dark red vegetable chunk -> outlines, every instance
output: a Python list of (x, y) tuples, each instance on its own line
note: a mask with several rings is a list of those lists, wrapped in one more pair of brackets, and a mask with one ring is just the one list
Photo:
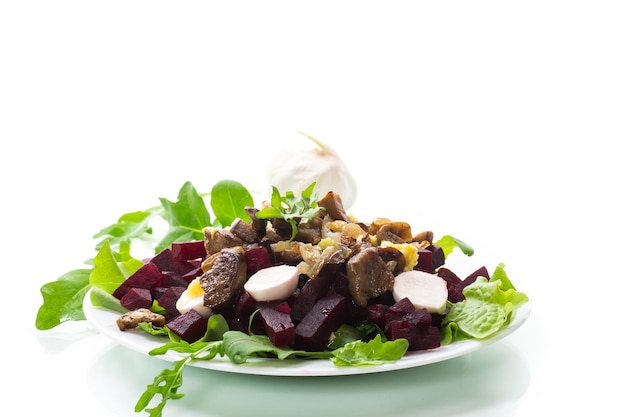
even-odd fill
[(204, 241), (200, 240), (198, 241), (180, 242), (176, 242), (172, 243), (171, 248), (172, 257), (179, 262), (185, 261), (189, 261), (197, 259), (201, 259), (207, 256), (206, 250), (204, 246)]
[(129, 310), (133, 310), (141, 308), (151, 308), (153, 300), (151, 292), (149, 289), (139, 288), (130, 288), (126, 293), (120, 300), (120, 304), (124, 307)]
[(296, 326), (295, 333), (296, 347), (310, 351), (321, 351), (325, 350), (328, 344), (331, 333), (338, 328), (339, 325), (344, 322), (346, 314), (346, 301), (344, 296), (331, 293), (318, 301), (306, 315), (302, 321)]
[(490, 279), (490, 275), (486, 267), (482, 266), (472, 273), (467, 276), (462, 282), (462, 284), (464, 287), (469, 285), (475, 282), (478, 277), (481, 276), (485, 278)]
[(170, 321), (167, 326), (171, 331), (182, 339), (190, 343), (192, 343), (203, 337), (207, 329), (207, 319), (205, 319), (192, 309), (187, 312), (178, 316)]
[(331, 275), (323, 274), (314, 279), (310, 279), (305, 283), (292, 304), (292, 310), (291, 315), (293, 320), (296, 322), (301, 322), (315, 304), (318, 301), (327, 293), (333, 278)]
[(116, 298), (120, 299), (132, 288), (139, 288), (150, 289), (158, 285), (162, 278), (162, 275), (156, 264), (151, 262), (146, 263), (124, 281), (113, 293)]
[(244, 254), (247, 266), (248, 271), (252, 273), (257, 271), (268, 267), (272, 265), (268, 250), (262, 246), (254, 247), (246, 250)]
[(260, 315), (263, 321), (266, 333), (273, 345), (280, 347), (294, 344), (295, 340), (295, 327), (289, 314), (278, 310), (270, 306), (259, 308)]
[(385, 323), (385, 316), (390, 306), (383, 304), (373, 304), (366, 307), (366, 320), (371, 323), (375, 324), (384, 329)]
[(177, 316), (180, 314), (176, 307), (176, 303), (180, 296), (186, 289), (186, 287), (180, 287), (174, 286), (166, 289), (163, 293), (157, 300), (158, 304), (167, 311), (168, 315), (173, 316)]
[(465, 297), (462, 292), (464, 285), (462, 280), (452, 271), (446, 268), (438, 268), (437, 275), (445, 280), (447, 284), (448, 294), (448, 300), (453, 303), (461, 301), (465, 299)]
[(418, 260), (417, 264), (414, 269), (421, 270), (430, 273), (434, 272), (433, 263), (433, 252), (425, 248), (418, 247)]
[[(409, 342), (409, 346), (408, 350), (420, 350), (429, 349), (440, 345), (439, 329), (433, 325), (432, 315), (424, 308), (416, 309), (408, 298), (403, 298), (388, 308), (384, 315), (384, 326), (382, 326), (386, 335), (389, 340), (395, 340), (400, 338), (404, 338)], [(374, 309), (371, 314), (381, 314)], [(376, 318), (380, 321), (380, 316)]]

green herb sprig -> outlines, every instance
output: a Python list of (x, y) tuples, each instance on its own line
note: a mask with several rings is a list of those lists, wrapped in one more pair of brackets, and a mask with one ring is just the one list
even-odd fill
[[(94, 305), (110, 308), (115, 302), (105, 295), (110, 294), (130, 275), (143, 265), (142, 261), (133, 257), (131, 253), (132, 246), (138, 242), (151, 244), (156, 254), (174, 242), (204, 239), (203, 228), (211, 226), (218, 227), (231, 224), (234, 219), (238, 217), (247, 221), (251, 220), (244, 208), (254, 205), (254, 201), (249, 191), (241, 184), (232, 180), (221, 180), (213, 186), (210, 194), (200, 194), (189, 181), (180, 188), (176, 202), (160, 197), (160, 205), (145, 210), (129, 212), (120, 216), (116, 222), (102, 229), (92, 237), (97, 240), (95, 257), (85, 262), (85, 267), (67, 272), (56, 280), (44, 284), (40, 290), (44, 300), (36, 316), (35, 326), (39, 330), (49, 330), (67, 321), (80, 321), (86, 319), (82, 310), (82, 302), (88, 290), (93, 287), (103, 290), (98, 292), (92, 292), (91, 300)], [(166, 234), (157, 241), (153, 233), (152, 223), (156, 219), (165, 220), (168, 226)], [(214, 218), (208, 210), (205, 200), (209, 196)]]
[[(184, 395), (178, 392), (183, 382), (183, 370), (194, 361), (213, 359), (218, 356), (227, 357), (235, 364), (242, 364), (253, 358), (273, 358), (277, 360), (283, 360), (295, 358), (322, 359), (330, 359), (337, 366), (372, 366), (395, 362), (401, 359), (407, 351), (409, 345), (407, 339), (397, 339), (393, 341), (383, 340), (380, 335), (367, 342), (359, 340), (348, 343), (336, 349), (316, 352), (297, 350), (286, 347), (277, 347), (273, 345), (268, 337), (264, 335), (251, 335), (238, 331), (225, 331), (222, 340), (212, 341), (206, 336), (197, 342), (189, 343), (181, 340), (169, 342), (158, 348), (154, 349), (148, 353), (153, 356), (164, 354), (171, 350), (188, 354), (183, 358), (173, 362), (173, 368), (162, 370), (147, 387), (146, 391), (141, 395), (135, 407), (136, 412), (145, 411), (149, 413), (150, 417), (161, 417), (163, 409), (169, 400), (181, 399)], [(149, 408), (150, 404), (155, 396), (160, 396), (160, 401), (156, 406)], [(208, 320), (215, 319), (218, 324), (221, 317), (218, 313)]]
[(313, 194), (316, 182), (312, 182), (306, 189), (301, 192), (301, 198), (297, 198), (293, 191), (286, 191), (285, 196), (281, 195), (277, 187), (272, 186), (272, 195), (269, 207), (265, 207), (256, 213), (256, 217), (260, 219), (272, 219), (274, 218), (286, 220), (292, 227), (291, 241), (296, 237), (298, 231), (297, 227), (299, 222), (303, 219), (313, 219), (323, 207), (318, 205), (317, 195)]

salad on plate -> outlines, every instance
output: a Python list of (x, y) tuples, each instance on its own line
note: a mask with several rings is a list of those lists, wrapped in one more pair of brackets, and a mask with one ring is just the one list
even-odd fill
[[(37, 314), (36, 327), (41, 331), (53, 328), (66, 321), (86, 319), (84, 306), (114, 312), (117, 331), (160, 341), (148, 354), (156, 356), (176, 352), (172, 367), (159, 372), (138, 401), (134, 409), (158, 417), (169, 400), (181, 398), (182, 375), (185, 367), (199, 362), (225, 360), (236, 366), (253, 361), (270, 367), (278, 361), (325, 361), (336, 367), (384, 367), (421, 352), (434, 352), (469, 340), (487, 341), (505, 333), (519, 309), (528, 303), (528, 296), (515, 288), (501, 263), (490, 271), (484, 266), (466, 276), (459, 276), (445, 264), (448, 257), (454, 250), (470, 257), (474, 251), (470, 245), (451, 235), (436, 236), (432, 231), (413, 230), (407, 221), (384, 218), (362, 220), (347, 212), (340, 193), (331, 190), (319, 195), (315, 180), (297, 193), (272, 187), (271, 197), (256, 207), (251, 193), (238, 181), (224, 180), (217, 182), (208, 194), (201, 195), (189, 181), (180, 188), (177, 202), (162, 198), (158, 207), (127, 213), (96, 234), (96, 254), (84, 268), (73, 270), (41, 287), (43, 302)], [(135, 259), (130, 248), (138, 241), (152, 245), (154, 251), (148, 258)], [(155, 222), (165, 226), (162, 234), (156, 233)]]

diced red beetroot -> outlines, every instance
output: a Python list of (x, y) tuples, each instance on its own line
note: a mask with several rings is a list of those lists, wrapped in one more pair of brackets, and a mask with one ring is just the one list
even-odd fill
[(120, 300), (120, 304), (127, 309), (132, 311), (133, 310), (141, 308), (151, 308), (153, 300), (151, 292), (149, 289), (139, 288), (130, 288), (126, 293)]
[(168, 289), (168, 287), (155, 287), (151, 289), (150, 290), (152, 297), (153, 300), (156, 300), (162, 296)]
[(171, 248), (172, 258), (178, 262), (182, 262), (205, 258), (207, 255), (206, 250), (204, 245), (204, 241), (200, 240), (198, 241), (180, 242), (176, 242), (172, 243)]
[(388, 308), (385, 317), (384, 332), (389, 340), (395, 340), (399, 338), (407, 339), (409, 343), (409, 350), (421, 350), (439, 346), (440, 342), (439, 337), (439, 331), (437, 327), (433, 326), (433, 316), (424, 308), (416, 309), (408, 298), (403, 298)]
[(253, 273), (257, 271), (268, 267), (272, 265), (267, 247), (259, 246), (248, 249), (244, 252), (244, 256), (246, 261), (248, 272)]
[(163, 287), (176, 287), (174, 286), (184, 287), (188, 286), (188, 282), (183, 279), (182, 275), (177, 272), (167, 271), (162, 273), (162, 279), (158, 286)]
[(409, 346), (408, 350), (412, 351), (417, 350), (424, 350), (439, 347), (440, 345), (440, 338), (439, 329), (433, 326), (429, 326), (423, 327), (415, 326), (411, 323), (407, 321), (398, 320), (390, 323), (385, 334), (389, 340), (396, 340), (400, 338), (404, 338), (409, 342)]
[(462, 281), (462, 286), (464, 287), (469, 285), (476, 281), (476, 279), (480, 276), (490, 279), (490, 275), (486, 267), (482, 266), (475, 271), (469, 275), (463, 280)]
[(418, 260), (417, 264), (414, 269), (421, 270), (430, 273), (434, 272), (433, 263), (433, 252), (425, 248), (418, 247)]
[(231, 330), (238, 330), (247, 332), (249, 323), (250, 316), (257, 308), (256, 302), (248, 292), (244, 290), (239, 296), (233, 308), (226, 318), (229, 323)]
[(168, 322), (167, 326), (171, 331), (182, 339), (190, 343), (192, 343), (203, 337), (207, 329), (207, 319), (205, 319), (192, 309), (187, 312), (176, 317)]
[(151, 262), (146, 263), (124, 281), (113, 293), (116, 298), (121, 299), (130, 288), (139, 288), (150, 289), (157, 286), (162, 278), (162, 275), (157, 266)]
[(331, 333), (345, 320), (346, 312), (346, 302), (345, 297), (330, 292), (328, 295), (318, 301), (300, 323), (296, 326), (295, 333), (296, 346), (302, 349), (310, 351), (322, 351), (326, 349)]
[(172, 256), (170, 248), (165, 248), (157, 254), (151, 259), (151, 262), (156, 265), (159, 271), (177, 271)]
[(371, 323), (375, 324), (384, 329), (385, 321), (385, 316), (390, 306), (383, 304), (373, 304), (366, 307), (366, 320)]
[(276, 311), (288, 314), (290, 314), (291, 310), (291, 308), (287, 302), (283, 301), (275, 306), (273, 309)]
[(421, 350), (432, 349), (440, 347), (440, 333), (438, 328), (434, 326), (427, 326), (429, 327), (417, 328), (417, 340), (414, 346), (414, 350)]
[(263, 321), (266, 333), (270, 340), (275, 346), (280, 347), (291, 345), (295, 342), (295, 327), (289, 314), (282, 312), (270, 307), (264, 307), (259, 309), (259, 312)]
[(407, 298), (405, 298), (389, 308), (387, 313), (385, 316), (385, 326), (388, 326), (390, 322), (397, 321), (406, 321), (418, 327), (426, 327), (432, 325), (432, 318), (429, 312), (424, 308), (416, 309)]
[(196, 268), (197, 267), (186, 260), (182, 260), (174, 256), (172, 250), (168, 248), (165, 248), (151, 259), (151, 262), (157, 265), (157, 266), (161, 272), (174, 272), (183, 275)]
[(194, 279), (201, 275), (202, 275), (203, 271), (201, 267), (199, 266), (198, 266), (186, 273), (187, 274), (182, 275), (183, 280), (188, 284)]
[(407, 321), (397, 320), (389, 323), (386, 327), (385, 334), (388, 340), (396, 340), (402, 338), (406, 339), (409, 343), (409, 347), (408, 350), (415, 350), (414, 346), (416, 346), (418, 342), (417, 339), (418, 335), (416, 326), (413, 325)]
[(433, 271), (442, 266), (445, 264), (445, 254), (442, 247), (440, 245), (436, 244), (432, 244), (426, 249), (429, 249), (433, 254), (433, 261), (432, 259), (433, 265)]
[(180, 296), (186, 289), (186, 287), (177, 286), (173, 286), (166, 289), (162, 295), (157, 299), (158, 304), (167, 311), (168, 314), (172, 316), (176, 316), (180, 314), (176, 307), (176, 303), (180, 297)]
[(446, 268), (441, 267), (437, 271), (437, 275), (445, 280), (447, 284), (448, 292), (448, 300), (453, 303), (461, 301), (465, 299), (465, 297), (462, 292), (464, 286), (462, 280), (452, 271)]
[(302, 321), (317, 301), (321, 299), (328, 291), (332, 279), (331, 275), (320, 275), (314, 279), (310, 279), (305, 283), (292, 304), (291, 318), (296, 322)]

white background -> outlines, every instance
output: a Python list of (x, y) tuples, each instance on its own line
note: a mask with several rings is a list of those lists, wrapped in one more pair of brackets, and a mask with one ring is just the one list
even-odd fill
[[(300, 415), (334, 414), (328, 404), (364, 404), (363, 415), (489, 416), (614, 415), (622, 408), (623, 387), (617, 382), (626, 370), (620, 339), (623, 329), (625, 207), (623, 196), (626, 177), (622, 145), (626, 137), (626, 8), (618, 1), (315, 2), (3, 1), (0, 5), (0, 153), (2, 282), (6, 313), (1, 347), (4, 388), (0, 409), (37, 413), (60, 412), (67, 416), (132, 416), (134, 401), (164, 364), (117, 348), (84, 323), (39, 333), (34, 326), (42, 285), (77, 267), (94, 254), (92, 235), (124, 213), (157, 205), (159, 196), (174, 200), (181, 185), (190, 180), (203, 193), (221, 178), (235, 179), (256, 190), (265, 188), (265, 165), (278, 150), (303, 144), (299, 129), (336, 148), (358, 181), (358, 202), (351, 211), (364, 220), (377, 215), (409, 221), (417, 228), (460, 237), (476, 248), (475, 261), (491, 267), (503, 261), (512, 280), (534, 303), (528, 322), (511, 337), (486, 351), (452, 363), (398, 375), (366, 379), (331, 393), (322, 382), (226, 376), (191, 370), (184, 386), (189, 395), (171, 406), (176, 415), (240, 416), (256, 408), (256, 415), (294, 415), (280, 404), (301, 405)], [(388, 383), (397, 394), (372, 396)]]

